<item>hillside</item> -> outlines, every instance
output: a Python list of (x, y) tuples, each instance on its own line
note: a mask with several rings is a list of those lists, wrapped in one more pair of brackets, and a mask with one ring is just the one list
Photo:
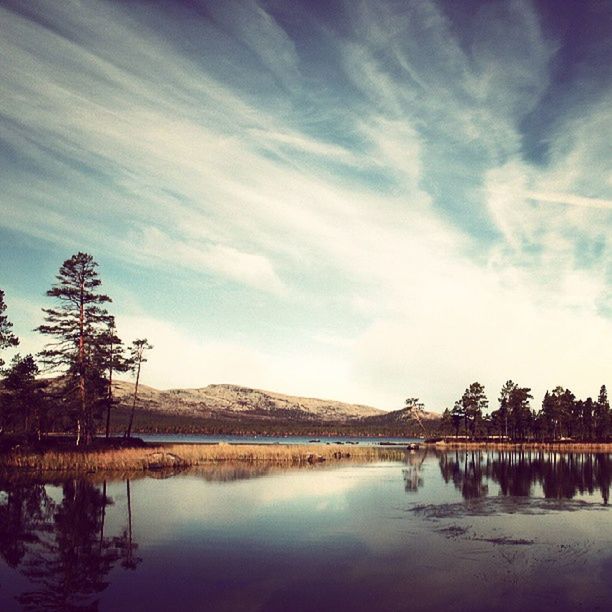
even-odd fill
[[(203, 388), (160, 390), (140, 384), (136, 414), (135, 429), (142, 432), (190, 433), (294, 435), (345, 435), (390, 436), (421, 435), (423, 430), (405, 409), (387, 412), (373, 407), (336, 401), (294, 396), (229, 384), (214, 384)], [(114, 431), (123, 431), (129, 418), (134, 386), (132, 382), (118, 381), (113, 384), (115, 396), (119, 404), (113, 409), (112, 426)], [(435, 429), (440, 415), (425, 412), (421, 417), (428, 431)]]
[[(226, 384), (213, 384), (203, 388), (160, 390), (143, 385), (139, 386), (138, 408), (153, 412), (158, 412), (189, 417), (255, 417), (271, 419), (280, 418), (287, 420), (337, 422), (386, 415), (384, 411), (372, 407), (329, 400), (291, 396), (279, 393)], [(122, 381), (113, 382), (115, 397), (125, 406), (130, 405), (134, 387), (133, 383)]]

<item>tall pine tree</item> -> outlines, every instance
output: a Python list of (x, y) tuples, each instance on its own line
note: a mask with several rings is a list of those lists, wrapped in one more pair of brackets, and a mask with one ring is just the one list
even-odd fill
[(63, 263), (56, 278), (56, 282), (46, 294), (57, 301), (57, 307), (44, 309), (45, 323), (36, 330), (52, 338), (40, 355), (41, 360), (46, 369), (62, 371), (65, 375), (65, 395), (74, 409), (73, 414), (77, 445), (91, 442), (94, 432), (94, 410), (104, 389), (103, 373), (100, 369), (99, 351), (100, 339), (108, 325), (109, 315), (103, 305), (111, 301), (109, 297), (99, 292), (100, 280), (96, 271), (97, 264), (91, 255), (79, 252)]
[(612, 420), (606, 386), (602, 384), (597, 401), (594, 405), (593, 416), (594, 434), (597, 440), (602, 441), (606, 441), (608, 437)]

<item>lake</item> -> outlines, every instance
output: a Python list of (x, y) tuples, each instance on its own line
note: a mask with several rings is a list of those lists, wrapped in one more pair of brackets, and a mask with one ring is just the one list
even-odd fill
[(36, 479), (13, 473), (0, 478), (0, 609), (292, 611), (313, 610), (610, 610), (612, 603), (612, 516), (608, 504), (612, 473), (612, 455), (517, 452), (448, 452), (418, 451), (407, 453), (404, 461), (362, 464), (344, 463), (287, 470), (272, 466), (222, 465), (193, 469), (179, 474), (155, 473), (131, 479), (100, 477)]
[(412, 443), (422, 442), (423, 438), (373, 437), (359, 437), (339, 436), (333, 437), (321, 436), (317, 437), (289, 435), (285, 436), (245, 435), (221, 434), (217, 435), (207, 434), (158, 434), (138, 433), (137, 436), (146, 442), (159, 443), (215, 444), (219, 443), (242, 444), (314, 444), (344, 444), (366, 446), (390, 445), (405, 446)]

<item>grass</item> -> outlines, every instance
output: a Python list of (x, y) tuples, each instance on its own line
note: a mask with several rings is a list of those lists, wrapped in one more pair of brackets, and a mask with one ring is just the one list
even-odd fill
[(166, 444), (143, 447), (85, 451), (67, 450), (48, 450), (37, 452), (16, 450), (0, 455), (0, 469), (73, 472), (161, 470), (171, 468), (184, 468), (194, 466), (228, 462), (238, 462), (250, 464), (266, 464), (299, 466), (327, 462), (335, 462), (349, 459), (369, 461), (387, 459), (402, 460), (405, 450), (370, 447), (354, 447), (349, 450), (344, 446), (336, 445), (233, 445), (224, 443), (212, 445), (186, 444)]

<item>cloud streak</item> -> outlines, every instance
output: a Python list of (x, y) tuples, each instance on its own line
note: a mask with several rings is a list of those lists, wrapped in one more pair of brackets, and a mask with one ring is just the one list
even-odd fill
[[(597, 365), (582, 373), (574, 356), (563, 352), (553, 320), (599, 365), (610, 357), (597, 341), (608, 329), (612, 307), (609, 231), (612, 182), (604, 161), (610, 138), (610, 89), (600, 57), (586, 74), (577, 61), (562, 80), (556, 67), (576, 46), (532, 2), (486, 3), (458, 14), (453, 2), (348, 3), (337, 20), (322, 17), (306, 3), (286, 8), (247, 0), (145, 6), (139, 3), (0, 3), (0, 40), (2, 95), (0, 122), (0, 231), (66, 250), (89, 249), (113, 269), (111, 282), (131, 300), (120, 314), (135, 325), (138, 318), (169, 326), (168, 336), (184, 339), (188, 358), (208, 365), (184, 374), (169, 347), (154, 372), (167, 385), (217, 383), (213, 352), (221, 354), (233, 381), (398, 408), (405, 395), (420, 395), (431, 409), (443, 409), (473, 379), (484, 378), (492, 398), (501, 379), (518, 372), (539, 394), (547, 384), (567, 383), (586, 393), (605, 372)], [(184, 291), (175, 308), (161, 312), (156, 292)], [(525, 357), (517, 337), (535, 338), (534, 359)], [(148, 274), (159, 275), (160, 288), (138, 283)], [(564, 100), (552, 118), (549, 101), (556, 94)], [(10, 271), (8, 284), (19, 287), (18, 271)], [(581, 91), (580, 103), (572, 103), (571, 93)], [(526, 124), (541, 126), (526, 134)]]
[(588, 208), (605, 209), (612, 209), (612, 200), (585, 197), (576, 195), (561, 193), (531, 192), (527, 192), (526, 197), (531, 200), (538, 202), (543, 202)]

